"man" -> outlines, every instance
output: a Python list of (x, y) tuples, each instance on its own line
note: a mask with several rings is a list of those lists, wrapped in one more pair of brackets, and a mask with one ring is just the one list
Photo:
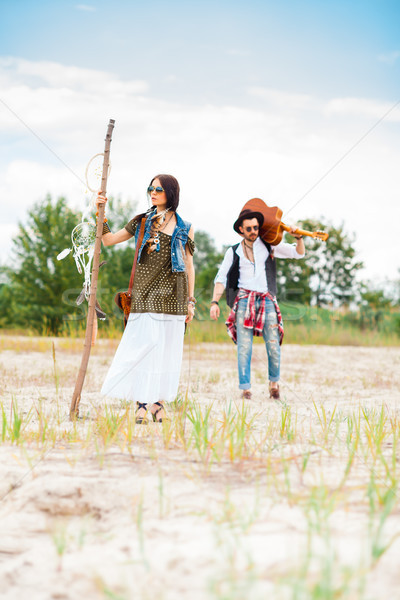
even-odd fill
[(214, 281), (215, 285), (210, 310), (210, 319), (217, 320), (220, 314), (219, 301), (226, 287), (227, 303), (232, 309), (227, 321), (228, 333), (237, 344), (238, 356), (239, 389), (243, 390), (242, 395), (244, 399), (251, 399), (251, 363), (253, 335), (263, 335), (267, 351), (269, 380), (269, 397), (279, 400), (280, 396), (279, 388), (280, 370), (280, 346), (283, 336), (283, 326), (280, 312), (276, 299), (276, 258), (286, 258), (299, 259), (304, 257), (305, 253), (304, 243), (301, 235), (296, 235), (296, 227), (291, 227), (290, 233), (297, 239), (296, 244), (280, 243), (273, 247), (258, 236), (264, 221), (263, 213), (246, 208), (253, 201), (248, 201), (232, 228), (243, 237), (242, 241), (228, 249)]

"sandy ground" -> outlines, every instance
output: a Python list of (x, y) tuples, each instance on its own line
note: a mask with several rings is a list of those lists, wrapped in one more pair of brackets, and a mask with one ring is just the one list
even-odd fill
[[(255, 344), (253, 359), (253, 399), (247, 403), (249, 430), (248, 445), (253, 440), (255, 452), (232, 458), (228, 450), (216, 461), (163, 435), (159, 424), (136, 427), (131, 441), (112, 443), (102, 449), (94, 432), (105, 405), (98, 393), (116, 344), (100, 340), (91, 356), (81, 404), (81, 413), (92, 418), (74, 425), (68, 421), (68, 412), (81, 355), (79, 344), (70, 349), (55, 339), (55, 364), (50, 343), (35, 351), (35, 341), (8, 337), (1, 353), (1, 401), (9, 423), (13, 401), (29, 420), (18, 445), (6, 439), (0, 446), (0, 596), (9, 599), (74, 599), (79, 597), (121, 599), (194, 599), (335, 598), (400, 599), (400, 577), (399, 560), (400, 504), (398, 496), (399, 467), (394, 441), (400, 432), (398, 417), (400, 349), (283, 345), (281, 404), (267, 399), (265, 349)], [(237, 387), (236, 356), (233, 344), (202, 344), (186, 346), (180, 392), (205, 413), (210, 408), (210, 427), (218, 426), (227, 410), (243, 411)], [(355, 448), (345, 485), (343, 481), (349, 459), (349, 418), (361, 418), (364, 441)], [(385, 414), (383, 442), (379, 450), (369, 449), (366, 416), (378, 427), (380, 411)], [(28, 435), (40, 428), (40, 414), (45, 415), (53, 432), (44, 433), (45, 444)], [(117, 413), (127, 409), (118, 401), (109, 408)], [(385, 494), (393, 489), (393, 502), (385, 504)], [(374, 481), (379, 494), (373, 495), (370, 481)], [(333, 419), (329, 432), (323, 425)]]

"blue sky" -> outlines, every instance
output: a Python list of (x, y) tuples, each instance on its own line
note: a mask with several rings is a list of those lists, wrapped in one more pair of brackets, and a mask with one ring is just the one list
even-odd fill
[[(391, 254), (391, 244), (381, 243), (382, 257), (372, 248), (370, 234), (380, 214), (395, 222), (399, 219), (399, 108), (393, 109), (352, 152), (309, 194), (316, 182), (400, 100), (400, 3), (396, 1), (296, 1), (198, 2), (163, 1), (66, 2), (0, 0), (0, 194), (9, 200), (3, 210), (1, 260), (7, 260), (10, 237), (29, 206), (48, 192), (54, 195), (66, 193), (72, 204), (82, 202), (86, 189), (79, 183), (90, 155), (101, 150), (108, 117), (116, 118), (110, 192), (132, 201), (143, 202), (143, 189), (154, 172), (169, 171), (177, 175), (182, 187), (182, 215), (212, 234), (220, 244), (236, 241), (230, 225), (247, 198), (260, 195), (270, 204), (278, 204), (290, 220), (321, 216), (336, 224), (344, 221), (349, 232), (355, 232), (360, 259), (366, 263), (365, 277), (396, 277), (400, 260)], [(17, 118), (33, 130), (76, 173), (75, 178)]]
[(243, 90), (248, 86), (266, 86), (302, 93), (316, 93), (327, 96), (334, 94), (386, 96), (391, 94), (395, 101), (399, 95), (400, 61), (395, 59), (399, 46), (400, 3), (396, 0), (286, 1), (178, 1), (98, 1), (85, 4), (61, 1), (1, 1), (0, 50), (2, 54), (23, 57), (32, 60), (48, 60), (115, 72), (122, 77), (151, 79), (151, 91), (171, 99), (184, 99), (206, 102), (247, 101)]

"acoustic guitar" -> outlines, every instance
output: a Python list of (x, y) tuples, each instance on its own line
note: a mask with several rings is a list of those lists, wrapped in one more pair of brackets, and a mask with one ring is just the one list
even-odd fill
[[(290, 227), (284, 224), (281, 219), (283, 213), (281, 209), (277, 207), (270, 207), (266, 205), (264, 201), (259, 198), (253, 198), (246, 203), (243, 208), (242, 211), (249, 209), (252, 212), (260, 212), (265, 219), (260, 231), (260, 237), (266, 242), (274, 246), (279, 244), (282, 240), (284, 231), (290, 232)], [(317, 231), (313, 232), (297, 228), (293, 234), (307, 236), (324, 241), (328, 240), (329, 234), (322, 231)]]

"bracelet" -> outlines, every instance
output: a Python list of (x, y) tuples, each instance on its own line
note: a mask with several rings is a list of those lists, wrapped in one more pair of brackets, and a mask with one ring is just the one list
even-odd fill
[(102, 234), (111, 233), (111, 230), (107, 222), (105, 221), (103, 224)]
[(213, 304), (215, 304), (219, 306), (219, 302), (215, 300), (212, 300), (211, 302), (211, 306)]
[(294, 236), (293, 237), (297, 240), (303, 239), (303, 235), (302, 235), (298, 237)]
[[(105, 216), (104, 218), (102, 231), (102, 235), (109, 233), (111, 233), (111, 230), (107, 222), (108, 220)], [(96, 226), (97, 224), (97, 218), (99, 214), (97, 210), (96, 215)]]
[(188, 304), (192, 304), (194, 306), (196, 303), (197, 302), (195, 297), (189, 297), (188, 300)]

